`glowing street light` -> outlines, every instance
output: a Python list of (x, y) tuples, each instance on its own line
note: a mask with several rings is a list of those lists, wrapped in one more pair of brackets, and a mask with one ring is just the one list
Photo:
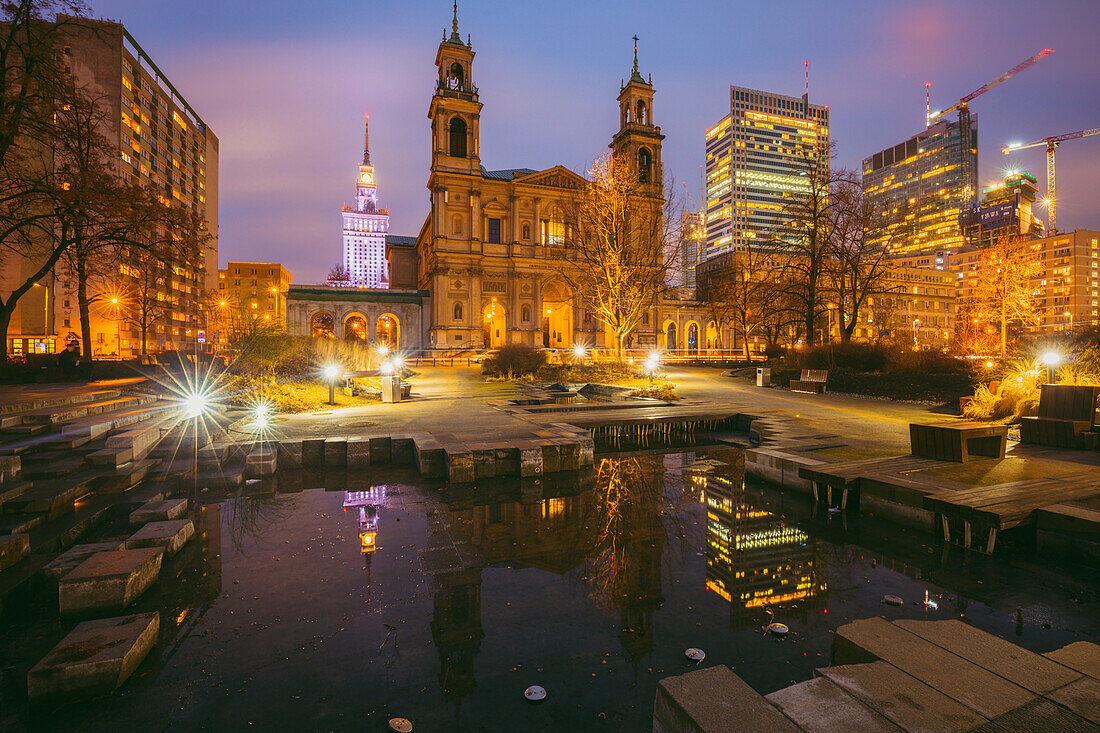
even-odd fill
[(575, 344), (573, 347), (573, 353), (576, 358), (583, 360), (585, 356), (586, 352), (585, 346), (582, 344)]
[(329, 390), (329, 396), (328, 405), (335, 405), (335, 385), (336, 381), (342, 373), (341, 367), (335, 364), (331, 364), (324, 367), (323, 374), (328, 382)]
[(180, 401), (184, 415), (189, 419), (196, 419), (202, 417), (210, 406), (211, 398), (209, 393), (202, 391), (185, 393)]
[(1061, 363), (1062, 359), (1061, 354), (1052, 350), (1046, 352), (1041, 356), (1041, 360), (1047, 368), (1048, 376), (1048, 383), (1054, 384), (1054, 376), (1056, 367)]

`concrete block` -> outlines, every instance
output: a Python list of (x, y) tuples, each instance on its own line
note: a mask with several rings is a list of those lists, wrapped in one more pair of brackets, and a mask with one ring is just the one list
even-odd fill
[(148, 454), (161, 440), (161, 432), (160, 425), (140, 428), (124, 432), (108, 437), (105, 443), (106, 449), (126, 447), (131, 449), (135, 458), (141, 458)]
[(162, 521), (178, 519), (186, 514), (188, 507), (188, 499), (167, 499), (165, 500), (155, 500), (147, 502), (132, 512), (129, 517), (130, 525), (134, 526), (153, 521)]
[(487, 478), (497, 476), (496, 451), (484, 443), (476, 443), (469, 446), (473, 457), (475, 477), (480, 478)]
[(1068, 708), (1100, 728), (1100, 680), (1086, 676), (1049, 694), (1046, 697)]
[(284, 468), (299, 468), (303, 465), (302, 460), (303, 456), (302, 445), (300, 441), (278, 442), (277, 449)]
[(421, 476), (440, 478), (445, 476), (445, 459), (442, 446), (432, 438), (417, 438), (415, 442), (416, 456), (416, 465)]
[(366, 468), (370, 466), (370, 445), (369, 438), (362, 436), (353, 436), (347, 438), (346, 445), (346, 465), (348, 469), (357, 468)]
[(577, 470), (581, 467), (580, 462), (580, 446), (577, 442), (570, 440), (559, 445), (559, 469), (562, 471), (570, 471)]
[(324, 445), (324, 465), (327, 467), (345, 467), (347, 464), (347, 437), (333, 437), (325, 440)]
[(831, 733), (835, 731), (851, 731), (891, 733), (900, 733), (901, 729), (867, 707), (824, 677), (818, 677), (769, 694), (765, 698), (807, 733)]
[(740, 730), (767, 733), (796, 733), (800, 730), (726, 666), (715, 666), (663, 679), (659, 682), (654, 704), (653, 733), (715, 733)]
[(380, 437), (372, 437), (369, 439), (370, 445), (370, 458), (372, 465), (377, 464), (387, 464), (391, 463), (392, 457), (392, 443), (389, 436), (384, 436)]
[(543, 472), (543, 453), (542, 446), (536, 443), (521, 442), (516, 444), (519, 462), (519, 474), (523, 477), (541, 475)]
[(95, 466), (104, 466), (114, 469), (120, 467), (133, 460), (133, 449), (129, 447), (118, 447), (114, 448), (105, 448), (91, 453), (87, 455), (88, 462)]
[(247, 457), (245, 463), (245, 475), (250, 478), (263, 478), (272, 476), (276, 473), (278, 464), (278, 453), (274, 450), (274, 446), (257, 446)]
[(154, 612), (127, 616), (87, 621), (80, 624), (29, 671), (27, 681), (28, 697), (32, 703), (108, 694), (120, 687), (145, 658), (155, 645), (159, 632), (159, 614)]
[(1097, 679), (1100, 679), (1100, 645), (1085, 641), (1079, 641), (1042, 655), (1060, 664)]
[(594, 465), (594, 443), (590, 436), (579, 442), (579, 455), (578, 462), (580, 467), (589, 467)]
[(302, 458), (301, 465), (304, 467), (318, 467), (323, 466), (324, 450), (325, 439), (308, 439), (301, 442), (302, 450)]
[(157, 521), (148, 523), (124, 542), (124, 549), (153, 548), (161, 548), (167, 556), (171, 556), (177, 552), (193, 537), (195, 532), (193, 522), (188, 519), (179, 520)]
[(540, 441), (542, 450), (542, 461), (543, 473), (557, 473), (560, 469), (560, 446), (556, 443), (552, 441)]
[(415, 464), (415, 448), (413, 435), (395, 435), (391, 437), (391, 462), (395, 465), (407, 466)]
[(476, 474), (473, 453), (464, 446), (460, 447), (448, 447), (444, 449), (446, 465), (446, 475), (449, 483), (468, 483), (474, 481)]
[(519, 465), (518, 452), (511, 444), (502, 442), (490, 444), (490, 448), (494, 451), (496, 466), (496, 476), (514, 476), (519, 475)]
[(43, 574), (54, 580), (59, 580), (77, 567), (94, 554), (101, 552), (113, 551), (123, 549), (123, 543), (116, 541), (74, 545), (43, 568)]
[(4, 536), (0, 536), (0, 571), (18, 562), (29, 551), (29, 537), (25, 534), (12, 534)]
[(16, 479), (21, 469), (21, 458), (17, 455), (5, 455), (0, 457), (0, 483)]
[(62, 615), (73, 615), (104, 611), (115, 611), (126, 607), (144, 592), (158, 578), (163, 554), (161, 549), (146, 548), (95, 553), (59, 581), (59, 607)]

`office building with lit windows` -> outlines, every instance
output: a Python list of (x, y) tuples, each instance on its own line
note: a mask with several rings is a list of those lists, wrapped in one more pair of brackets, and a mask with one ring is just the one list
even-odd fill
[(795, 230), (784, 222), (791, 195), (808, 190), (807, 175), (822, 157), (827, 166), (829, 134), (829, 111), (827, 106), (810, 104), (806, 97), (796, 97), (733, 86), (730, 90), (730, 112), (706, 132), (706, 189), (705, 222), (708, 259), (742, 246), (796, 237)]
[(365, 136), (363, 160), (356, 181), (356, 197), (354, 206), (342, 206), (343, 232), (343, 264), (347, 280), (343, 283), (331, 281), (335, 285), (345, 284), (352, 287), (384, 288), (389, 287), (389, 277), (386, 253), (386, 236), (389, 226), (389, 211), (378, 205), (374, 168), (371, 163), (369, 149), (369, 116), (365, 123)]
[[(134, 259), (121, 261), (117, 275), (95, 284), (99, 292), (90, 293), (98, 302), (91, 310), (92, 356), (125, 357), (141, 354), (141, 333), (136, 323), (137, 297), (155, 300), (155, 322), (147, 336), (149, 352), (161, 349), (194, 349), (203, 326), (199, 307), (216, 289), (218, 266), (218, 138), (148, 54), (121, 23), (59, 15), (60, 56), (77, 86), (88, 90), (95, 97), (101, 119), (100, 131), (117, 150), (114, 167), (119, 177), (156, 193), (164, 203), (198, 213), (204, 220), (210, 238), (202, 255), (193, 261), (171, 264)], [(9, 331), (9, 353), (51, 353), (64, 347), (65, 340), (81, 336), (76, 293), (77, 282), (61, 265), (21, 300)], [(21, 257), (4, 263), (3, 291), (18, 275), (7, 268), (35, 271), (38, 265)]]
[[(972, 119), (969, 141), (962, 141), (958, 122), (943, 120), (907, 140), (862, 159), (862, 184), (866, 200), (874, 207), (877, 220), (874, 239), (895, 254), (957, 250), (965, 243), (959, 217), (977, 189), (977, 119)], [(964, 180), (962, 158), (964, 154), (972, 157), (970, 180)]]
[(225, 309), (226, 314), (247, 313), (259, 320), (273, 320), (285, 324), (286, 312), (286, 297), (292, 283), (292, 274), (280, 263), (230, 262), (218, 273), (218, 309)]

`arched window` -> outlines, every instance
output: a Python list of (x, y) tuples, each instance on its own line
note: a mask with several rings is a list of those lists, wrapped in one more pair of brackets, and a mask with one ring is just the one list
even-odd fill
[(636, 116), (635, 121), (640, 124), (647, 124), (646, 113), (647, 113), (645, 101), (639, 99), (636, 104)]
[(449, 154), (453, 157), (465, 158), (467, 155), (467, 126), (462, 118), (456, 116), (450, 121), (449, 128)]
[(463, 318), (463, 308), (461, 302), (456, 302), (453, 306), (453, 319), (456, 321), (461, 321)]
[(531, 314), (530, 310), (530, 306), (524, 305), (521, 309), (521, 320), (524, 322), (530, 322), (530, 318)]
[(448, 73), (448, 86), (452, 89), (458, 90), (463, 88), (464, 84), (464, 72), (462, 66), (457, 61), (450, 66)]
[(526, 241), (530, 239), (530, 226), (528, 223), (524, 223), (522, 227), (522, 239)]
[(639, 181), (642, 183), (649, 183), (651, 176), (651, 155), (649, 149), (642, 147), (638, 153), (638, 169)]
[(463, 232), (463, 226), (462, 216), (456, 213), (452, 218), (452, 231), (453, 235), (457, 236), (461, 236)]
[(641, 321), (643, 325), (649, 325), (649, 312), (645, 311), (642, 315)]
[(628, 104), (624, 103), (621, 106), (621, 127), (625, 127), (628, 122), (628, 116), (629, 108)]

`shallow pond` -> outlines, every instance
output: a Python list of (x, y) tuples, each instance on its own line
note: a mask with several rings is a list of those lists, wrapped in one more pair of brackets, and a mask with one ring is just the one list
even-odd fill
[[(26, 671), (73, 626), (56, 619), (56, 596), (45, 589), (12, 615), (0, 638), (0, 728), (107, 730), (384, 730), (394, 715), (412, 719), (418, 730), (647, 730), (658, 679), (695, 668), (683, 653), (691, 646), (704, 650), (704, 665), (726, 664), (763, 694), (813, 676), (813, 668), (828, 665), (832, 634), (840, 624), (863, 617), (959, 618), (1039, 652), (1100, 635), (1097, 571), (1041, 564), (1020, 547), (996, 559), (934, 547), (924, 537), (870, 519), (815, 512), (803, 496), (743, 481), (743, 455), (733, 449), (598, 457), (594, 475), (532, 481), (492, 481), (473, 487), (440, 487), (395, 474), (384, 482), (344, 476), (311, 477), (326, 488), (295, 490), (248, 487), (235, 497), (195, 495), (196, 541), (164, 566), (159, 583), (132, 608), (161, 612), (161, 635), (156, 649), (126, 685), (111, 698), (28, 712), (25, 699)], [(528, 685), (546, 687), (547, 699), (536, 706), (523, 699)], [(781, 640), (763, 631), (772, 619), (791, 628)], [(905, 599), (902, 608), (882, 604), (885, 593)]]

